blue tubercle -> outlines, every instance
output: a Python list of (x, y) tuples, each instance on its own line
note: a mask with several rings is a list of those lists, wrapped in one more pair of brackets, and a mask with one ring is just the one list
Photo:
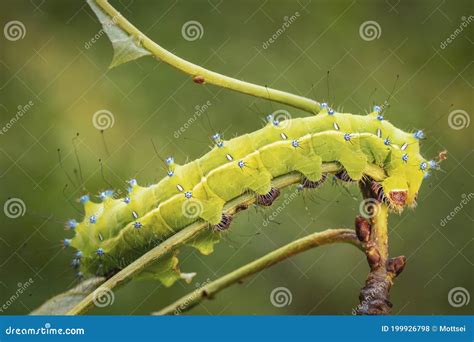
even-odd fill
[(298, 140), (292, 140), (291, 145), (295, 148), (299, 147), (300, 146)]
[(329, 107), (327, 103), (324, 102), (320, 104), (320, 108), (323, 109), (327, 109)]
[(391, 145), (391, 140), (390, 142), (389, 138), (386, 138), (384, 141), (384, 145), (389, 146)]
[(381, 106), (377, 105), (376, 105), (374, 106), (373, 107), (373, 111), (377, 113), (381, 113), (382, 111), (382, 110)]
[(349, 133), (345, 133), (344, 136), (344, 140), (346, 141), (350, 141), (351, 139), (351, 134)]
[(381, 114), (377, 115), (377, 120), (381, 121), (385, 120), (384, 119), (383, 115), (379, 115)]
[(192, 196), (192, 192), (190, 191), (186, 191), (185, 194), (184, 194), (187, 199), (191, 198)]
[(420, 170), (425, 171), (427, 169), (428, 165), (426, 162), (421, 162), (420, 165)]
[(425, 136), (423, 131), (421, 130), (416, 131), (413, 135), (414, 137), (415, 138), (419, 140), (424, 139)]
[(75, 219), (71, 219), (67, 221), (67, 227), (70, 229), (75, 229), (77, 227), (78, 223)]
[(408, 154), (404, 154), (402, 155), (402, 159), (405, 163), (406, 162), (408, 161)]
[(82, 254), (83, 255), (81, 251), (77, 251), (75, 254), (75, 258), (79, 259), (82, 258)]
[(243, 168), (245, 166), (245, 162), (241, 160), (242, 161), (238, 161), (238, 163), (237, 163), (240, 168)]
[(167, 171), (168, 176), (171, 177), (174, 175), (174, 171), (172, 170), (168, 170), (170, 171)]
[(130, 197), (125, 197), (123, 200), (124, 203), (129, 204), (131, 201)]
[(331, 108), (328, 109), (328, 114), (331, 115), (335, 114), (334, 113), (334, 110)]
[(431, 169), (437, 169), (439, 165), (438, 164), (436, 161), (432, 160), (430, 160), (429, 163)]
[(100, 193), (99, 196), (102, 201), (109, 197), (112, 197), (113, 195), (113, 191), (111, 190), (107, 190), (105, 191)]
[(224, 146), (224, 142), (222, 141), (221, 136), (219, 133), (214, 134), (211, 138), (212, 138), (212, 139), (216, 144), (216, 146), (220, 148)]
[(97, 221), (97, 219), (95, 215), (91, 215), (89, 218), (89, 222), (92, 224), (95, 224)]
[(96, 251), (96, 254), (99, 256), (101, 256), (105, 254), (104, 250), (102, 248), (98, 248)]
[(167, 165), (170, 165), (174, 163), (174, 158), (171, 156), (167, 158), (166, 159), (165, 161)]
[(90, 199), (89, 195), (84, 195), (82, 196), (81, 196), (79, 201), (80, 201), (81, 204), (84, 204), (90, 200)]
[(134, 228), (138, 229), (142, 228), (142, 223), (140, 222), (135, 222), (134, 224)]
[(63, 242), (63, 246), (65, 247), (69, 247), (71, 243), (71, 239), (65, 239), (61, 242)]

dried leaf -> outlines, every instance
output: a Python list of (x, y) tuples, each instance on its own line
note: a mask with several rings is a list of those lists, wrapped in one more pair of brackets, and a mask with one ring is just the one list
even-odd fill
[(110, 67), (111, 68), (119, 65), (139, 58), (144, 56), (151, 55), (151, 53), (140, 45), (137, 38), (131, 36), (119, 27), (116, 23), (116, 18), (112, 18), (99, 7), (94, 0), (86, 0), (98, 18), (102, 26), (104, 31), (107, 35), (112, 43), (114, 54)]
[(105, 281), (105, 277), (94, 277), (86, 280), (80, 283), (80, 284), (68, 291), (58, 295), (52, 298), (46, 302), (34, 311), (29, 314), (32, 315), (63, 315), (65, 314), (88, 295), (97, 288)]

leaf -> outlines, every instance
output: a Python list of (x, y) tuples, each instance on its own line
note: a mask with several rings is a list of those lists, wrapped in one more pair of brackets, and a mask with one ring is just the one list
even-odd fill
[(86, 0), (98, 18), (104, 30), (111, 42), (113, 47), (114, 53), (113, 59), (109, 67), (112, 68), (119, 65), (139, 58), (144, 56), (151, 55), (151, 52), (141, 47), (136, 37), (131, 36), (117, 25), (116, 24), (116, 17), (112, 18), (98, 6), (94, 0)]
[(206, 255), (211, 254), (214, 250), (214, 245), (220, 241), (220, 234), (212, 230), (206, 230), (201, 233), (194, 239), (187, 243), (189, 245), (197, 249), (201, 254)]
[(68, 291), (58, 295), (52, 298), (46, 302), (34, 311), (29, 314), (32, 315), (63, 315), (65, 314), (88, 295), (97, 288), (105, 281), (105, 277), (94, 277), (86, 280), (80, 283), (80, 284)]
[(178, 266), (179, 261), (176, 255), (177, 253), (176, 251), (164, 256), (158, 261), (152, 265), (147, 268), (137, 276), (133, 279), (155, 279), (160, 281), (164, 286), (169, 287), (173, 285), (177, 280), (182, 279), (186, 280), (189, 284), (189, 280), (196, 274), (194, 273), (181, 273), (181, 272)]

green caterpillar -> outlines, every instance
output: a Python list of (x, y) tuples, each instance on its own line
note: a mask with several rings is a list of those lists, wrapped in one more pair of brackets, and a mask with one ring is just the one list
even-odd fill
[[(165, 160), (169, 167), (167, 176), (157, 183), (148, 187), (140, 187), (135, 180), (130, 181), (129, 196), (114, 200), (112, 190), (100, 193), (101, 203), (93, 203), (86, 194), (80, 201), (84, 204), (85, 216), (81, 223), (71, 219), (67, 226), (76, 231), (73, 239), (64, 239), (64, 245), (78, 249), (72, 265), (80, 269), (80, 274), (97, 274), (109, 276), (115, 273), (171, 235), (198, 220), (207, 221), (211, 228), (192, 244), (205, 254), (212, 252), (212, 245), (218, 241), (222, 230), (228, 226), (232, 218), (222, 215), (224, 204), (248, 191), (255, 193), (263, 205), (270, 205), (279, 192), (272, 188), (272, 178), (298, 171), (303, 177), (302, 187), (317, 187), (327, 176), (321, 172), (323, 163), (338, 163), (343, 171), (336, 174), (341, 180), (358, 181), (369, 175), (371, 168), (380, 168), (382, 176), (376, 180), (372, 179), (372, 190), (374, 199), (387, 203), (392, 210), (399, 212), (406, 206), (414, 206), (423, 178), (427, 176), (429, 169), (437, 168), (437, 162), (424, 160), (419, 151), (419, 142), (423, 137), (423, 131), (407, 133), (395, 127), (383, 118), (381, 107), (375, 106), (373, 112), (365, 116), (337, 113), (326, 104), (322, 104), (320, 113), (312, 117), (290, 119), (281, 121), (270, 115), (266, 126), (259, 130), (227, 141), (222, 140), (219, 134), (212, 136), (216, 146), (201, 158), (184, 165), (177, 165), (171, 157)], [(178, 260), (171, 251), (169, 255), (146, 272), (169, 286), (182, 276), (177, 266)]]

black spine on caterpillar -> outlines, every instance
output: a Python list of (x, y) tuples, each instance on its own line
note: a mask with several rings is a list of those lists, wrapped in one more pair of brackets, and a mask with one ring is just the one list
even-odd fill
[(233, 219), (233, 217), (232, 215), (222, 214), (222, 218), (220, 222), (216, 225), (214, 225), (214, 230), (219, 232), (227, 230), (230, 226), (231, 223)]
[(327, 175), (326, 174), (322, 174), (322, 176), (320, 180), (316, 181), (311, 181), (309, 180), (305, 177), (302, 179), (301, 184), (303, 188), (314, 189), (321, 187), (324, 182), (326, 181), (327, 177)]
[(257, 195), (257, 204), (261, 205), (262, 206), (271, 206), (276, 199), (277, 198), (278, 198), (280, 194), (280, 190), (276, 188), (272, 187), (270, 191), (266, 194), (264, 195)]

